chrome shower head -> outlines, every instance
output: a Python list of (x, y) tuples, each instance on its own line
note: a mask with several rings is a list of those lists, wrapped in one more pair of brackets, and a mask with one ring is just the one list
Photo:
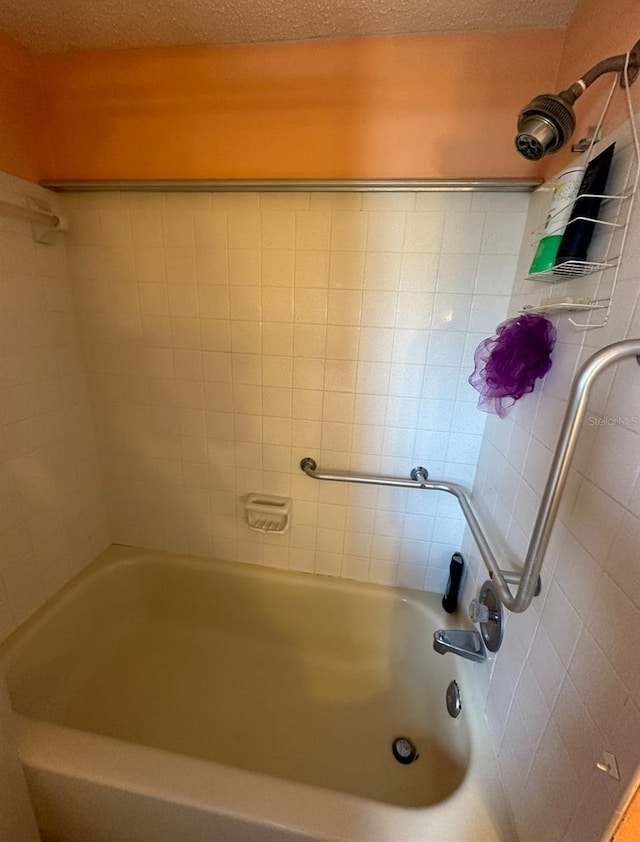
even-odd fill
[(640, 40), (627, 53), (605, 59), (589, 70), (586, 74), (567, 89), (557, 94), (543, 94), (535, 97), (519, 114), (515, 144), (518, 152), (530, 160), (539, 161), (544, 155), (558, 151), (569, 138), (575, 129), (576, 121), (573, 104), (595, 80), (605, 73), (615, 72), (620, 74), (620, 81), (623, 86), (632, 84), (640, 73)]
[(574, 131), (576, 122), (575, 114), (571, 105), (563, 96), (564, 92), (558, 95), (544, 94), (535, 97), (518, 115), (518, 133), (515, 139), (516, 148), (525, 157), (531, 160), (540, 160), (545, 154), (554, 152), (561, 148)]

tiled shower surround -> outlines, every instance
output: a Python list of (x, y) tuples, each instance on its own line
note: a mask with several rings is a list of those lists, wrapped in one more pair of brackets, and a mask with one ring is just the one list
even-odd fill
[[(445, 586), (451, 553), (460, 547), (464, 526), (454, 500), (434, 493), (317, 483), (300, 473), (300, 458), (311, 455), (321, 468), (407, 476), (414, 465), (425, 465), (433, 475), (472, 485), (485, 419), (467, 382), (475, 346), (505, 317), (529, 199), (523, 194), (267, 193), (92, 194), (68, 197), (70, 265), (85, 351), (115, 541), (390, 584), (439, 590)], [(292, 527), (286, 534), (266, 536), (247, 529), (242, 498), (253, 491), (293, 498)]]
[[(524, 615), (509, 614), (503, 647), (495, 660), (483, 666), (487, 692), (487, 715), (507, 793), (514, 812), (520, 842), (610, 842), (605, 830), (626, 792), (632, 792), (640, 774), (640, 367), (630, 358), (598, 378), (580, 434), (578, 449), (542, 570), (543, 591)], [(573, 329), (566, 318), (555, 319), (559, 332), (551, 369), (541, 386), (518, 402), (508, 419), (488, 419), (474, 487), (474, 497), (506, 547), (503, 567), (512, 568), (523, 557), (561, 423), (573, 371), (594, 351), (619, 339), (640, 337), (640, 206), (635, 205), (608, 326), (587, 332)], [(509, 313), (566, 288), (524, 281), (533, 250), (524, 246)], [(630, 155), (628, 126), (616, 133), (617, 145), (609, 191), (621, 193)], [(608, 297), (613, 273), (568, 282), (567, 294)], [(475, 571), (465, 585), (468, 599), (487, 575), (467, 534), (463, 552)], [(596, 768), (604, 750), (617, 756), (620, 782)], [(549, 204), (542, 193), (539, 210), (534, 201), (526, 230), (534, 230)], [(616, 234), (611, 254), (616, 256), (621, 234)], [(602, 310), (594, 313), (593, 322), (602, 321)], [(601, 248), (609, 239), (600, 232)]]
[[(0, 640), (6, 636), (111, 542), (92, 417), (69, 278), (64, 238), (52, 245), (35, 243), (30, 223), (0, 216)], [(27, 196), (52, 201), (46, 190), (0, 173), (0, 198), (23, 207)]]
[[(110, 541), (97, 453), (100, 457), (113, 541), (441, 591), (451, 553), (461, 547), (470, 566), (463, 606), (487, 577), (451, 498), (433, 493), (317, 483), (301, 474), (297, 463), (309, 454), (323, 467), (406, 475), (414, 464), (471, 487), (495, 546), (506, 544), (504, 567), (523, 555), (574, 369), (593, 349), (640, 332), (640, 210), (635, 212), (611, 321), (605, 329), (578, 333), (560, 318), (554, 364), (542, 387), (520, 401), (507, 420), (486, 419), (466, 382), (475, 348), (504, 316), (559, 289), (523, 281), (532, 252), (523, 236), (544, 212), (545, 194), (525, 226), (528, 196), (500, 194), (119, 194), (64, 196), (71, 230), (57, 246), (35, 246), (27, 224), (1, 220), (3, 405), (0, 634), (5, 635)], [(500, 655), (476, 669), (486, 691), (486, 713), (521, 842), (598, 842), (634, 776), (640, 754), (640, 581), (638, 577), (640, 550), (640, 392), (637, 366), (628, 360), (597, 387), (543, 571), (543, 592), (524, 615), (509, 615)], [(283, 536), (264, 537), (246, 529), (240, 498), (251, 490), (293, 496), (293, 528)], [(42, 192), (18, 179), (3, 179), (3, 197), (16, 201)], [(603, 750), (616, 753), (620, 782), (595, 769)], [(92, 426), (82, 366), (83, 354), (93, 412)]]

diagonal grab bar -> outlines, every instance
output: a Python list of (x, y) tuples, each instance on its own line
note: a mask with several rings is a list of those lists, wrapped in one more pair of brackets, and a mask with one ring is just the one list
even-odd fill
[(354, 475), (342, 472), (327, 473), (318, 471), (316, 462), (308, 456), (301, 460), (300, 467), (310, 477), (321, 480), (432, 490), (446, 492), (456, 497), (485, 565), (491, 574), (504, 606), (514, 613), (521, 613), (528, 608), (536, 591), (543, 561), (557, 513), (586, 410), (591, 387), (598, 374), (611, 365), (627, 357), (635, 356), (640, 364), (640, 339), (630, 339), (611, 344), (598, 351), (586, 361), (573, 380), (564, 417), (553, 458), (532, 531), (516, 593), (512, 593), (508, 583), (514, 579), (513, 573), (501, 570), (494, 552), (477, 518), (467, 491), (458, 484), (428, 480), (425, 469), (417, 468), (411, 472), (415, 479)]

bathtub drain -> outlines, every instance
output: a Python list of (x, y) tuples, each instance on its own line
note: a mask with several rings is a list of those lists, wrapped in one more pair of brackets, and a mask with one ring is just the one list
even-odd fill
[(406, 765), (410, 764), (418, 759), (419, 755), (415, 746), (411, 740), (405, 737), (397, 737), (392, 744), (392, 752), (395, 759), (400, 763)]

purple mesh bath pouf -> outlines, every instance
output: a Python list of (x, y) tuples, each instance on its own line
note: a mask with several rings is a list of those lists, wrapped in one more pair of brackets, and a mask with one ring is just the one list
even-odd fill
[(556, 329), (544, 316), (533, 314), (524, 314), (503, 322), (496, 328), (496, 335), (481, 342), (474, 355), (475, 369), (467, 380), (480, 394), (477, 407), (486, 412), (493, 412), (503, 419), (512, 405), (525, 394), (533, 391), (535, 380), (544, 376), (552, 365), (550, 357), (556, 338)]

